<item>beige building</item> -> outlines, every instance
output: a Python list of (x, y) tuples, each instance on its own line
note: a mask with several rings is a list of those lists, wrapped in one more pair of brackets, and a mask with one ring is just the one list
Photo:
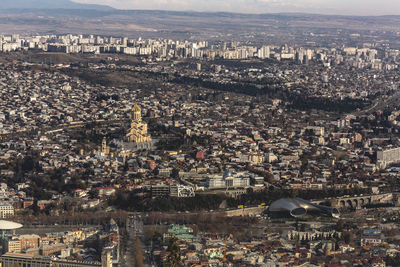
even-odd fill
[(12, 238), (5, 242), (5, 248), (7, 252), (15, 253), (16, 252), (21, 252), (21, 251), (33, 248), (39, 248), (40, 238), (38, 235), (34, 234), (28, 234), (26, 235), (22, 235), (16, 236)]
[(5, 249), (9, 252), (13, 253), (17, 252), (21, 252), (21, 241), (18, 239), (10, 239), (12, 240), (8, 240), (5, 245)]
[(6, 218), (14, 216), (14, 207), (12, 205), (6, 204), (0, 204), (0, 218)]
[(146, 123), (142, 122), (141, 111), (141, 109), (136, 103), (132, 109), (132, 120), (130, 129), (126, 136), (129, 142), (131, 142), (135, 143), (138, 148), (147, 148), (151, 146), (151, 141), (152, 141), (151, 137), (148, 133), (148, 128)]

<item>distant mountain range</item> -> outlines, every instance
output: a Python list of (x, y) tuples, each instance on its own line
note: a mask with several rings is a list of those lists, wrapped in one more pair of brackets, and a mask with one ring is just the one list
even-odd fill
[(85, 9), (108, 10), (112, 10), (113, 8), (104, 5), (84, 4), (77, 3), (70, 0), (1, 0), (0, 7), (1, 10), (10, 9)]

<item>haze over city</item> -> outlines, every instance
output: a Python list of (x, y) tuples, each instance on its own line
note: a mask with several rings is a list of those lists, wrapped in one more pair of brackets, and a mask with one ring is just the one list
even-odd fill
[(300, 12), (326, 14), (347, 15), (400, 15), (400, 2), (396, 0), (384, 0), (380, 1), (374, 0), (285, 0), (203, 0), (199, 1), (195, 0), (111, 0), (73, 0), (77, 2), (92, 4), (102, 4), (111, 6), (120, 9), (137, 9), (160, 10), (195, 11), (212, 12), (221, 11), (225, 12), (254, 13)]

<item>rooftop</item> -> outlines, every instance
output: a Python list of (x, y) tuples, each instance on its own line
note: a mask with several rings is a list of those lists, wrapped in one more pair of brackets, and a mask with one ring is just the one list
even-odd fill
[(0, 220), (0, 230), (11, 230), (18, 229), (23, 227), (23, 225), (15, 222), (3, 220)]

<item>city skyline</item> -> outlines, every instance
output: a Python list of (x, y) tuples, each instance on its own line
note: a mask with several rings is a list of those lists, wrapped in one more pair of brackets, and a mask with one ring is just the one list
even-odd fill
[(175, 0), (171, 1), (159, 0), (143, 1), (145, 0), (72, 0), (75, 2), (89, 4), (98, 4), (107, 5), (119, 9), (134, 9), (157, 10), (195, 11), (204, 12), (224, 12), (247, 13), (261, 14), (262, 13), (290, 13), (294, 12), (342, 15), (378, 16), (383, 15), (399, 15), (400, 6), (400, 2), (392, 0), (385, 0), (381, 1), (367, 0), (362, 1), (356, 0), (351, 1), (339, 0), (329, 0), (325, 1), (317, 0), (229, 0), (221, 0), (213, 1), (207, 0), (199, 2), (192, 0)]

